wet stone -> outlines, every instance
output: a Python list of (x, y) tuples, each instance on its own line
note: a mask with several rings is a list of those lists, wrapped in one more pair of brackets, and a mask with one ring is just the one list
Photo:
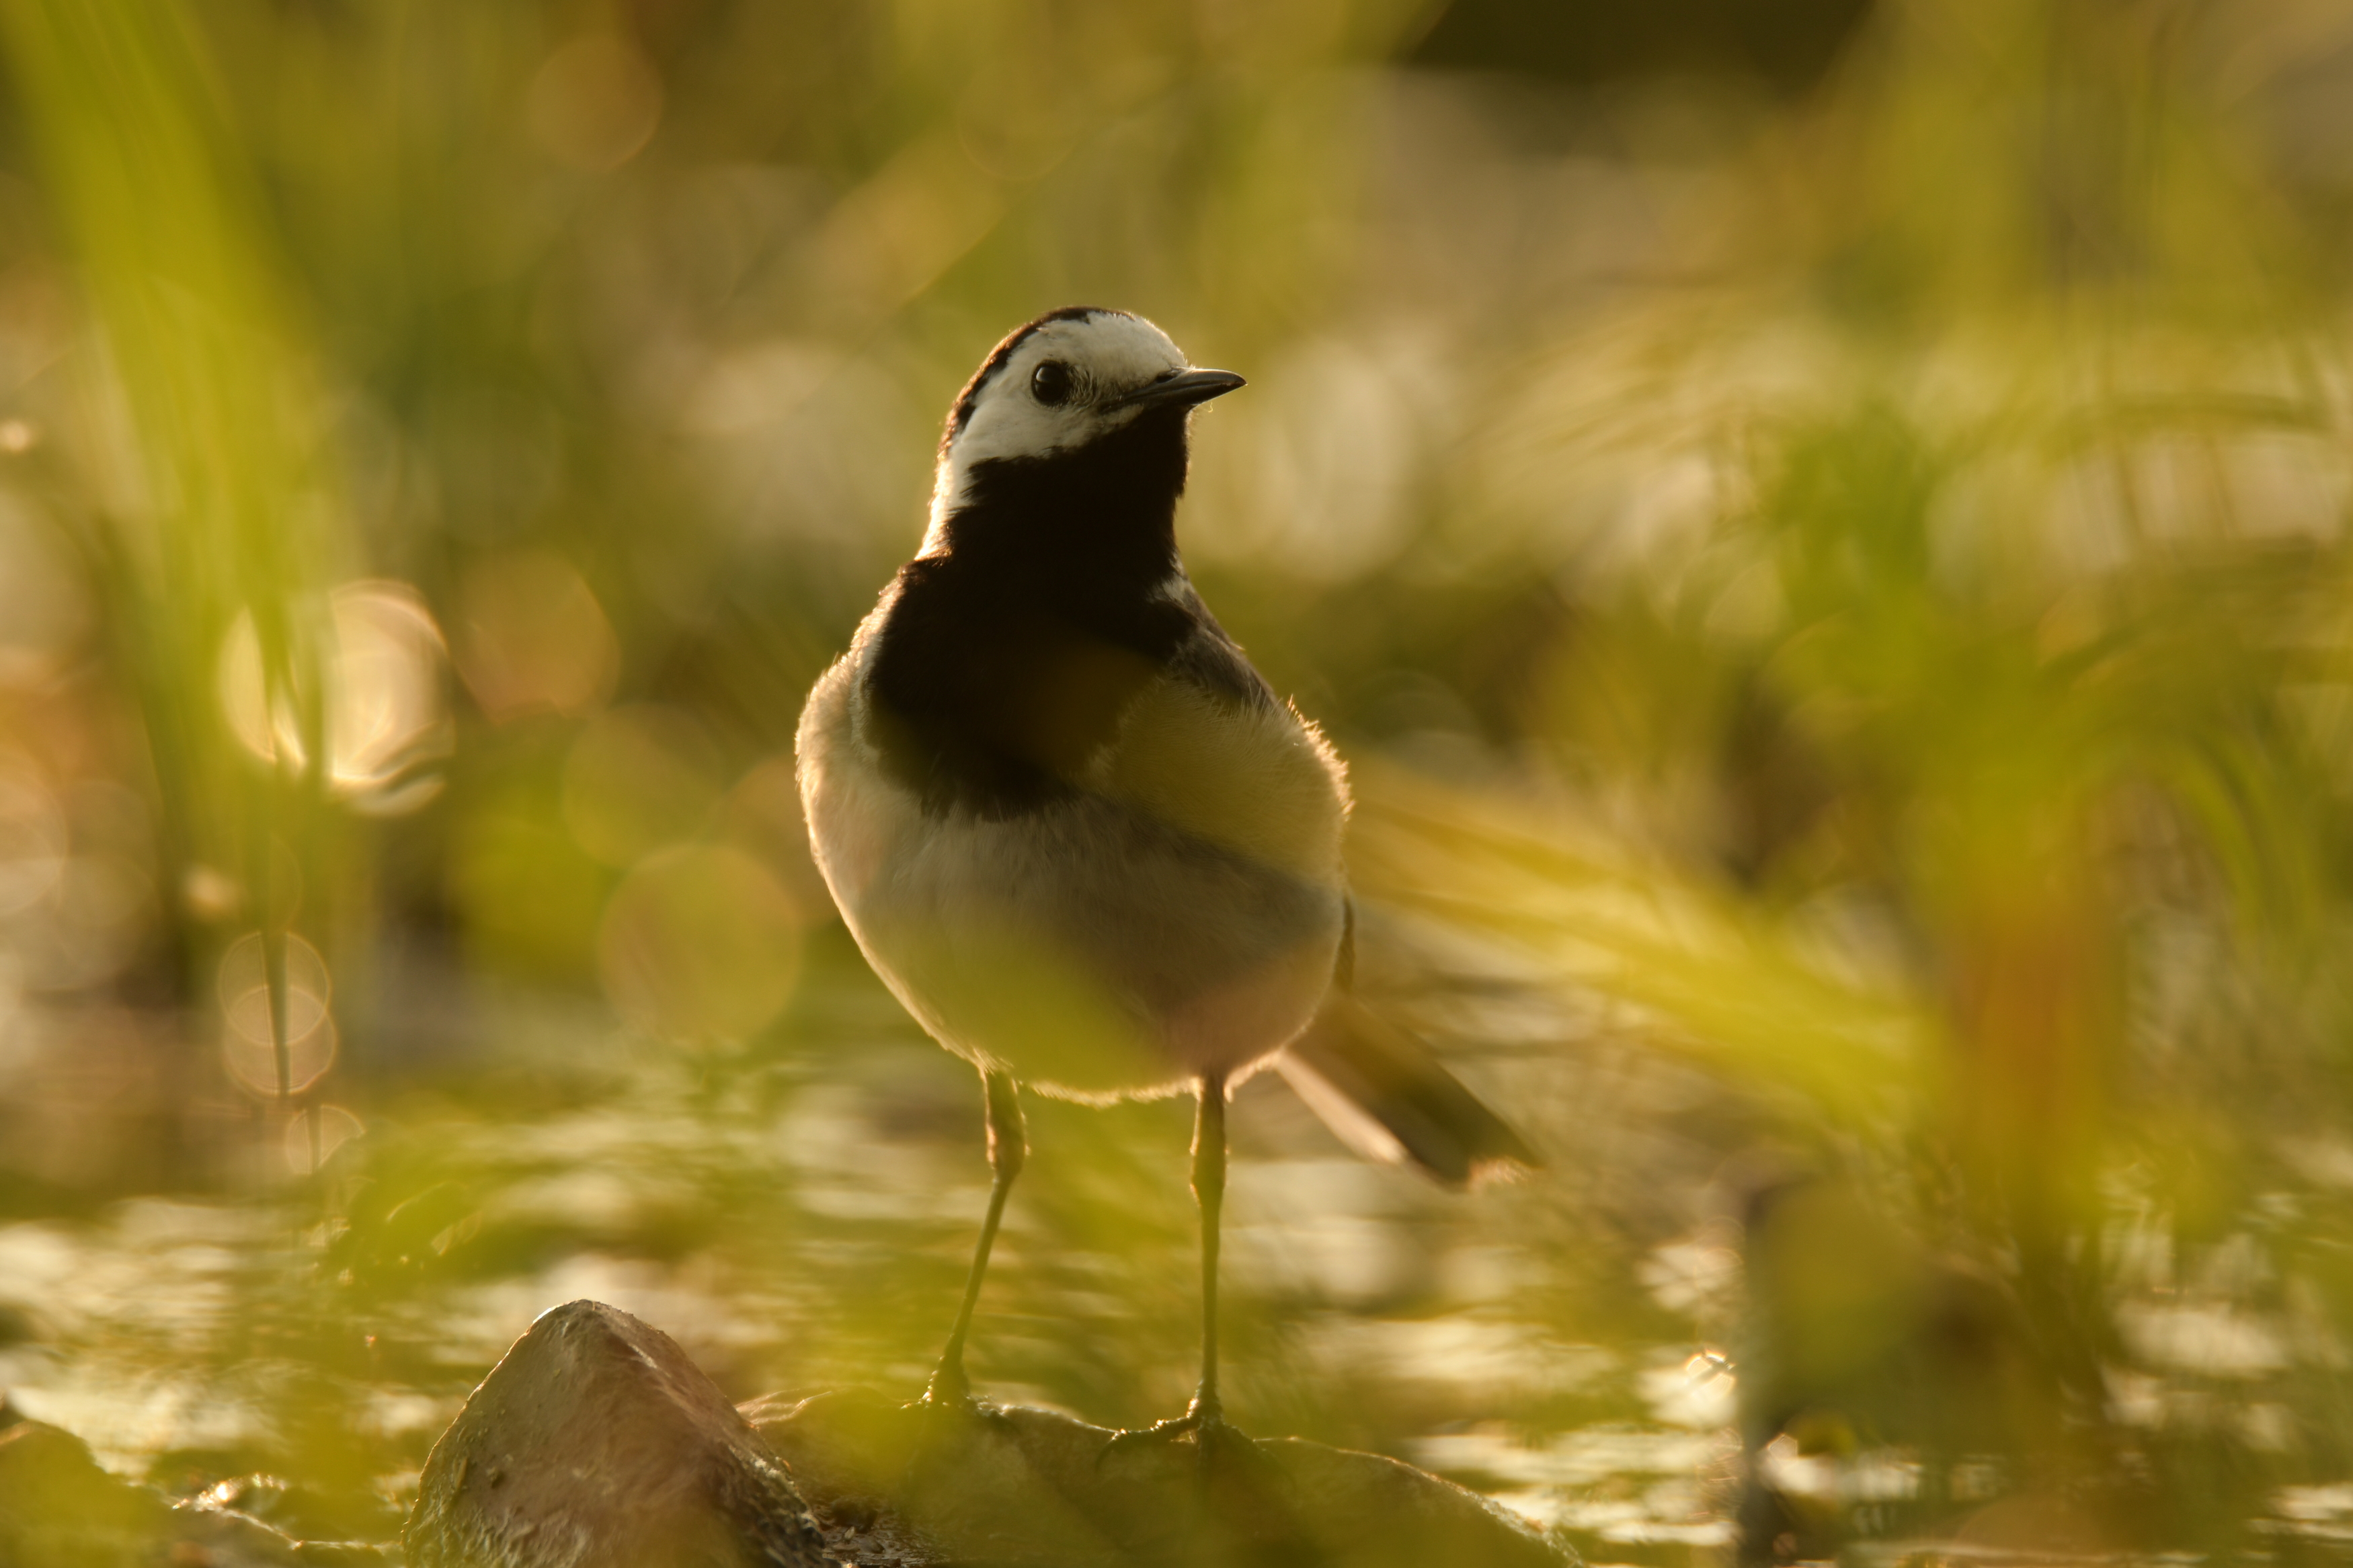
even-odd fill
[(79, 1437), (38, 1421), (20, 1420), (0, 1434), (0, 1560), (39, 1563), (73, 1562), (77, 1552), (97, 1561), (125, 1557), (132, 1549), (160, 1538), (170, 1507), (164, 1500), (103, 1470)]
[(371, 1488), (323, 1484), (275, 1473), (263, 1463), (263, 1454), (254, 1450), (175, 1449), (158, 1456), (145, 1468), (147, 1484), (183, 1501), (182, 1507), (247, 1516), (297, 1542), (380, 1542), (396, 1536), (406, 1511), (391, 1507)]
[(160, 1492), (113, 1475), (100, 1466), (82, 1439), (42, 1422), (16, 1418), (0, 1429), (0, 1563), (16, 1568), (130, 1568), (166, 1563), (176, 1568), (293, 1568), (297, 1565), (382, 1563), (383, 1555), (371, 1546), (296, 1542), (275, 1530), (235, 1511), (172, 1502)]
[(860, 1568), (944, 1568), (948, 1564), (1016, 1568), (1574, 1568), (1576, 1555), (1477, 1494), (1392, 1459), (1296, 1439), (1268, 1439), (1213, 1449), (1206, 1468), (1192, 1438), (1109, 1450), (1112, 1432), (1056, 1413), (1027, 1408), (925, 1411), (863, 1393), (830, 1393), (795, 1403), (774, 1398), (744, 1406), (744, 1414), (794, 1470), (840, 1562)]
[(666, 1335), (613, 1308), (581, 1300), (543, 1315), (493, 1370), (428, 1457), (406, 1537), (408, 1568), (648, 1568), (837, 1563), (851, 1568), (1577, 1568), (1577, 1555), (1479, 1495), (1392, 1459), (1295, 1439), (1231, 1440), (1203, 1457), (1193, 1437), (1111, 1448), (1112, 1432), (1057, 1413), (1028, 1408), (918, 1408), (858, 1391), (731, 1405)]
[(823, 1543), (792, 1481), (765, 1443), (672, 1341), (646, 1323), (608, 1306), (584, 1300), (543, 1315), (494, 1367), (429, 1455), (404, 1537), (409, 1568), (800, 1568), (824, 1563)]

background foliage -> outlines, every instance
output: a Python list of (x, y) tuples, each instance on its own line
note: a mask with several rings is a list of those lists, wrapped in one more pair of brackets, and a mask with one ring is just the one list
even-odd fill
[[(1784, 1556), (1938, 1531), (1996, 1549), (2320, 1554), (2353, 1529), (2347, 940), (2353, 935), (2353, 416), (2345, 278), (2353, 192), (2353, 23), (2326, 0), (1691, 0), (1616, 14), (1489, 0), (797, 5), (371, 0), (5, 0), (0, 180), (0, 1377), (16, 1403), (183, 1491), (260, 1471), (287, 1483), (247, 1499), (318, 1533), (384, 1536), (456, 1400), (538, 1310), (587, 1293), (652, 1318), (738, 1394), (858, 1382), (913, 1393), (944, 1327), (982, 1195), (977, 1095), (863, 969), (807, 862), (788, 754), (800, 698), (917, 536), (940, 415), (991, 342), (1039, 310), (1081, 300), (1136, 309), (1252, 386), (1202, 418), (1183, 541), (1220, 617), (1356, 762), (1368, 980), (1547, 1150), (1540, 1181), (1458, 1202), (1348, 1160), (1270, 1082), (1238, 1102), (1229, 1402), (1245, 1425), (1394, 1451), (1504, 1496), (1606, 1560), (1680, 1561), (1735, 1539)], [(1134, 1423), (1182, 1403), (1194, 1331), (1183, 1108), (1032, 1105), (1034, 1145), (973, 1352), (984, 1388)]]

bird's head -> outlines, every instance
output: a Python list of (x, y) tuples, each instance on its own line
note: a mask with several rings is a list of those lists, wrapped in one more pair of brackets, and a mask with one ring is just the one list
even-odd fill
[(1087, 486), (1132, 483), (1143, 490), (1163, 491), (1171, 506), (1184, 481), (1186, 418), (1193, 406), (1245, 384), (1241, 376), (1226, 371), (1194, 369), (1166, 334), (1143, 318), (1114, 310), (1073, 306), (1050, 312), (1018, 329), (997, 344), (957, 397), (942, 439), (926, 554), (944, 547), (946, 522), (997, 481), (1064, 479)]

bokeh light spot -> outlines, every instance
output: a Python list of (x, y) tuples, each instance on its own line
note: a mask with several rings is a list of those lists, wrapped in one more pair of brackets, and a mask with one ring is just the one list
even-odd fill
[(626, 869), (661, 846), (694, 837), (721, 796), (720, 756), (706, 732), (678, 710), (640, 704), (603, 715), (582, 731), (565, 763), (561, 810), (565, 824), (584, 850), (607, 865)]
[[(451, 743), (441, 689), (445, 648), (439, 628), (414, 588), (399, 583), (373, 581), (345, 584), (330, 595), (327, 644), (319, 652), (327, 684), (326, 721), (331, 788), (346, 798), (377, 797), (378, 807), (412, 808), (425, 798), (406, 787), (419, 764), (446, 754)], [(219, 675), (222, 700), (234, 734), (256, 756), (301, 767), (307, 760), (297, 703), (290, 693), (269, 693), (260, 639), (250, 613), (238, 616), (224, 648)]]
[(366, 1129), (359, 1117), (343, 1107), (331, 1104), (309, 1107), (290, 1120), (285, 1132), (284, 1152), (289, 1167), (299, 1174), (310, 1174), (327, 1164), (343, 1146), (364, 1135)]
[(746, 853), (727, 847), (689, 846), (667, 850), (646, 860), (624, 880), (607, 907), (599, 940), (600, 972), (607, 995), (624, 1016), (653, 1034), (682, 1041), (739, 1038), (756, 1031), (782, 1009), (798, 973), (800, 914), (777, 880)]
[(53, 991), (84, 988), (114, 977), (133, 960), (148, 930), (154, 905), (153, 884), (142, 866), (119, 854), (78, 854), (62, 862), (60, 875), (43, 901), (16, 926), (15, 944), (28, 983), (36, 988)]
[[(90, 618), (90, 598), (49, 524), (31, 507), (12, 494), (0, 490), (0, 686), (32, 687), (54, 677), (84, 638)], [(11, 424), (25, 431), (25, 446), (30, 446), (29, 427), (10, 421), (0, 425), (0, 450), (22, 451), (6, 445)]]
[(536, 974), (585, 975), (591, 967), (599, 914), (612, 880), (608, 869), (584, 853), (568, 834), (535, 816), (510, 811), (490, 811), (467, 820), (457, 837), (449, 876), (449, 893), (463, 916), (468, 942), (487, 963)]
[[(285, 1093), (297, 1096), (312, 1088), (332, 1067), (339, 1053), (339, 1033), (331, 1016), (319, 1016), (308, 1032), (289, 1041)], [(280, 1092), (275, 1047), (267, 1041), (254, 1041), (233, 1029), (223, 1034), (223, 1062), (233, 1079), (245, 1089), (265, 1098), (276, 1098)]]
[(645, 147), (661, 121), (663, 85), (652, 63), (628, 41), (605, 34), (589, 34), (565, 44), (543, 66), (531, 85), (527, 105), (528, 124), (539, 145), (560, 161), (588, 172), (607, 172), (626, 163)]
[(60, 806), (30, 763), (22, 759), (0, 756), (0, 916), (27, 909), (54, 888), (62, 874), (68, 847), (68, 826)]
[[(218, 994), (226, 1024), (223, 1047), (225, 1064), (237, 1081), (258, 1093), (275, 1096), (280, 1090), (265, 943), (261, 932), (252, 932), (234, 942), (224, 955), (219, 970)], [(288, 1091), (298, 1092), (313, 1083), (333, 1064), (337, 1037), (329, 1013), (332, 987), (327, 965), (313, 945), (290, 931), (285, 937), (285, 1028), (289, 1056)]]
[(476, 565), (464, 579), (457, 651), (459, 670), (487, 716), (501, 724), (538, 711), (577, 717), (599, 708), (611, 693), (619, 666), (619, 647), (609, 621), (591, 589), (571, 564), (551, 551), (522, 551), (493, 557)]
[(778, 879), (799, 909), (823, 910), (831, 907), (831, 896), (812, 855), (793, 755), (783, 753), (752, 766), (730, 791), (718, 816), (726, 837), (753, 852)]

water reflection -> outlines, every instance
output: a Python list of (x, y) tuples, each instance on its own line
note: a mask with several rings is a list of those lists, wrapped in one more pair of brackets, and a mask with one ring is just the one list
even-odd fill
[(1651, 1366), (1643, 1371), (1637, 1386), (1657, 1418), (1670, 1425), (1694, 1428), (1721, 1429), (1730, 1425), (1737, 1415), (1739, 1393), (1736, 1369), (1729, 1357), (1721, 1350), (1707, 1347), (1681, 1360)]
[(1491, 1426), (1420, 1437), (1410, 1445), (1412, 1458), (1428, 1468), (1471, 1481), (1537, 1523), (1564, 1528), (1620, 1549), (1662, 1544), (1725, 1548), (1734, 1541), (1733, 1527), (1701, 1479), (1725, 1474), (1737, 1448), (1728, 1432), (1678, 1433), (1600, 1423), (1547, 1441), (1529, 1442), (1509, 1430)]
[[(374, 1151), (369, 1170), (404, 1193), (378, 1220), (364, 1201), (326, 1249), (311, 1307), (283, 1296), (287, 1215), (259, 1205), (123, 1203), (90, 1222), (0, 1224), (0, 1303), (42, 1313), (41, 1349), (0, 1350), (0, 1373), (26, 1413), (71, 1426), (116, 1467), (142, 1471), (165, 1453), (204, 1446), (261, 1457), (319, 1399), (379, 1454), (376, 1485), (395, 1500), (469, 1384), (540, 1311), (584, 1295), (612, 1302), (662, 1326), (737, 1394), (854, 1381), (888, 1389), (918, 1385), (986, 1186), (965, 1120), (909, 1122), (898, 1090), (841, 1079), (791, 1090), (782, 1119), (733, 1093), (712, 1105), (691, 1080), (645, 1059), (613, 1100), (495, 1125), (448, 1121), (430, 1131), (429, 1171), (399, 1172), (428, 1151), (396, 1142)], [(1634, 1369), (1621, 1351), (1565, 1341), (1542, 1325), (1511, 1318), (1391, 1316), (1343, 1297), (1337, 1309), (1312, 1315), (1301, 1348), (1322, 1379), (1407, 1381), (1442, 1429), (1407, 1444), (1407, 1456), (1502, 1495), (1535, 1518), (1586, 1519), (1569, 1500), (1619, 1477), (1713, 1465), (1728, 1436), (1626, 1426), (1531, 1443), (1502, 1427), (1453, 1430), (1459, 1414), (1542, 1398), (1623, 1399)], [(1188, 1272), (1181, 1222), (1141, 1260), (1114, 1246), (1076, 1269), (1049, 1191), (1045, 1208), (1017, 1205), (1003, 1286), (984, 1307), (988, 1387), (997, 1395), (1073, 1403), (1057, 1366), (1111, 1326), (1164, 1315), (1172, 1343), (1186, 1337)], [(1397, 1185), (1354, 1235), (1377, 1257), (1427, 1246), (1411, 1177), (1335, 1162), (1327, 1147), (1288, 1148), (1305, 1125), (1242, 1112), (1242, 1136), (1264, 1151), (1237, 1164), (1234, 1190), (1252, 1195), (1251, 1252), (1337, 1251), (1319, 1215), (1340, 1171)], [(337, 1341), (374, 1347), (328, 1386), (247, 1337), (259, 1322), (294, 1322), (313, 1310), (331, 1313)], [(321, 1106), (269, 1131), (296, 1170), (334, 1172), (361, 1123), (341, 1107)], [(1676, 1539), (1699, 1503), (1657, 1488), (1608, 1516), (1631, 1541)], [(1183, 1215), (1179, 1124), (1149, 1185), (1171, 1216)], [(1053, 1165), (1032, 1175), (1066, 1192), (1103, 1179), (1052, 1135)], [(836, 1306), (844, 1289), (866, 1290), (888, 1310), (847, 1324)], [(911, 1045), (901, 1065), (955, 1076), (957, 1064)], [(1258, 1290), (1290, 1288), (1261, 1268), (1258, 1285), (1237, 1281), (1242, 1322)], [(1165, 1292), (1135, 1292), (1137, 1263), (1165, 1278)], [(1276, 1369), (1237, 1367), (1244, 1389)], [(1077, 1127), (1122, 1114), (1080, 1109)], [(1336, 1264), (1343, 1288), (1364, 1266)]]
[[(360, 1119), (332, 1105), (263, 1131), (291, 1167), (376, 1187), (290, 1256), (289, 1215), (268, 1205), (132, 1201), (86, 1221), (0, 1223), (0, 1304), (37, 1322), (29, 1341), (0, 1349), (0, 1376), (26, 1412), (71, 1426), (126, 1469), (197, 1444), (263, 1458), (312, 1401), (371, 1446), (378, 1488), (395, 1501), (467, 1385), (540, 1310), (586, 1294), (640, 1313), (680, 1338), (736, 1394), (839, 1383), (913, 1388), (947, 1309), (987, 1173), (971, 1147), (974, 1110), (959, 1068), (925, 1045), (873, 1043), (862, 1020), (889, 1017), (828, 970), (816, 1004), (845, 1020), (864, 1052), (816, 1078), (676, 1069), (658, 1054), (574, 1061), (565, 1104), (493, 1121), (447, 1115), (348, 1163)], [(1237, 1104), (1235, 1300), (1237, 1397), (1275, 1424), (1287, 1382), (1308, 1378), (1319, 1401), (1377, 1396), (1420, 1421), (1390, 1447), (1618, 1561), (1675, 1562), (1672, 1552), (1729, 1544), (1741, 1447), (1733, 1425), (1740, 1368), (1672, 1320), (1597, 1344), (1527, 1311), (1549, 1295), (1497, 1288), (1548, 1278), (1559, 1257), (1535, 1215), (1451, 1204), (1398, 1173), (1344, 1162), (1279, 1096), (1245, 1094)], [(1071, 1373), (1107, 1350), (1140, 1385), (1160, 1358), (1181, 1369), (1187, 1308), (1181, 1116), (1039, 1107), (1031, 1195), (1016, 1204), (1003, 1275), (985, 1302), (980, 1375), (991, 1390), (1110, 1415)], [(1911, 1452), (1819, 1427), (1763, 1444), (1758, 1472), (1786, 1503), (1838, 1515), (1918, 1499), (1925, 1471)], [(2154, 1304), (2124, 1321), (2203, 1376), (2262, 1376), (2273, 1353), (2223, 1313)], [(1664, 1298), (1704, 1282), (1695, 1311), (1740, 1285), (1739, 1258), (1705, 1227), (1660, 1238), (1642, 1272)], [(317, 1312), (366, 1352), (327, 1383), (249, 1338), (258, 1323), (300, 1324)], [(2347, 1515), (2324, 1488), (2282, 1494), (2280, 1527), (2327, 1539)], [(1999, 1475), (1964, 1462), (1948, 1483), (1958, 1502), (2000, 1496)], [(1433, 1311), (1432, 1281), (1486, 1281), (1483, 1305)], [(2157, 1389), (2156, 1421), (2200, 1423), (2231, 1412), (2190, 1410), (2186, 1389)], [(307, 1016), (327, 1028), (324, 968), (297, 958)], [(1134, 1171), (1071, 1141), (1106, 1125), (1108, 1144), (1138, 1141)], [(249, 952), (221, 987), (257, 1016)], [(1272, 1303), (1283, 1349), (1249, 1348)], [(1085, 1230), (1093, 1204), (1118, 1206), (1108, 1234)], [(543, 1073), (571, 1052), (562, 1035), (531, 1070)], [(875, 1301), (875, 1311), (846, 1322), (843, 1300)], [(1695, 1210), (1712, 1172), (1689, 1174)], [(1398, 1258), (1423, 1259), (1399, 1284)]]

